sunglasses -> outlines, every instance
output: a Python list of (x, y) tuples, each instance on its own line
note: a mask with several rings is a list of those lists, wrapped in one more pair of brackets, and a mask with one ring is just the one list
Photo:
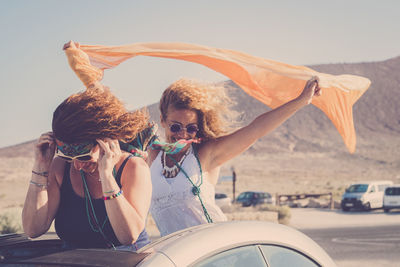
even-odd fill
[[(184, 128), (181, 124), (177, 123), (175, 123), (170, 126), (170, 131), (174, 133), (176, 133), (181, 132)], [(190, 124), (185, 127), (187, 133), (189, 134), (193, 134), (198, 132), (198, 126), (195, 124)]]
[(59, 149), (57, 149), (56, 152), (56, 156), (59, 157), (64, 160), (68, 162), (72, 162), (74, 160), (78, 160), (83, 162), (87, 162), (92, 160), (92, 158), (91, 151), (90, 151), (87, 153), (75, 156), (70, 156), (63, 154), (61, 150)]
[(56, 145), (57, 147), (55, 155), (66, 161), (71, 162), (76, 159), (80, 161), (87, 162), (92, 160), (92, 151), (96, 144), (95, 142), (91, 141), (76, 143), (66, 143), (56, 139)]

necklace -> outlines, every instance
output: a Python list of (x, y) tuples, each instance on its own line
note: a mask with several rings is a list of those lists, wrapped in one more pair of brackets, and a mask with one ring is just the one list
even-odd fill
[(107, 215), (104, 221), (101, 226), (96, 215), (88, 187), (86, 182), (85, 173), (81, 170), (80, 172), (83, 184), (84, 184), (84, 190), (85, 202), (86, 212), (88, 219), (89, 224), (93, 232), (100, 233), (104, 239), (108, 247), (112, 247), (115, 251), (115, 247), (113, 243), (108, 239), (103, 231), (103, 229), (105, 225), (108, 220), (108, 216)]
[(178, 162), (168, 155), (169, 158), (173, 160), (174, 164), (172, 167), (168, 167), (166, 163), (167, 152), (166, 154), (163, 150), (161, 160), (163, 169), (162, 172), (163, 176), (167, 178), (172, 178), (176, 177), (180, 170), (180, 169), (175, 162), (176, 162), (180, 165), (182, 165), (183, 162), (187, 156), (190, 152), (191, 148), (191, 146), (190, 146), (182, 157)]
[(174, 163), (182, 172), (186, 177), (193, 187), (192, 186), (192, 191), (193, 195), (197, 196), (199, 200), (203, 210), (203, 212), (206, 218), (208, 223), (212, 223), (213, 222), (204, 204), (200, 195), (200, 186), (202, 185), (203, 181), (203, 177), (201, 165), (196, 151), (197, 150), (193, 149), (195, 158), (196, 158), (200, 171), (200, 181), (199, 185), (195, 185), (193, 181), (191, 180), (189, 176), (179, 163), (169, 155), (168, 156)]

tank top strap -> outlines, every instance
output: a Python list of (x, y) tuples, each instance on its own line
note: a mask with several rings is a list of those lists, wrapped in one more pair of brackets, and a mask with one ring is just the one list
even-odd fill
[(123, 162), (119, 168), (115, 177), (116, 181), (120, 188), (121, 186), (122, 188), (121, 182), (120, 182), (123, 170), (126, 164), (130, 158), (134, 156), (133, 154), (130, 154)]

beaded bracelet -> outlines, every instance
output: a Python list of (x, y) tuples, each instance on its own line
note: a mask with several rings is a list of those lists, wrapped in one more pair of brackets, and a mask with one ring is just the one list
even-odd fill
[(48, 172), (47, 171), (43, 172), (37, 172), (33, 170), (32, 171), (33, 174), (45, 177), (48, 177)]
[(103, 199), (106, 200), (110, 200), (116, 198), (122, 194), (123, 193), (122, 188), (119, 192), (110, 196), (103, 196)]
[(30, 180), (30, 184), (34, 185), (42, 189), (47, 189), (48, 185), (47, 184), (43, 184), (36, 182), (32, 180)]

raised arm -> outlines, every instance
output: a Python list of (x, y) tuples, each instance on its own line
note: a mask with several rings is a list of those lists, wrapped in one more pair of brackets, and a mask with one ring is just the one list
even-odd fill
[(35, 146), (35, 159), (31, 178), (22, 213), (22, 221), (24, 232), (30, 237), (37, 237), (47, 232), (54, 218), (58, 208), (60, 195), (59, 184), (56, 177), (57, 169), (61, 168), (61, 162), (53, 162), (55, 146), (52, 132), (47, 132), (49, 133), (42, 134)]
[(118, 141), (107, 139), (105, 141), (97, 140), (104, 154), (99, 161), (99, 171), (102, 184), (102, 188), (105, 195), (113, 195), (117, 194), (122, 190), (123, 192), (115, 198), (105, 200), (106, 211), (113, 229), (118, 239), (122, 244), (127, 245), (131, 244), (136, 241), (139, 235), (143, 231), (151, 200), (152, 188), (150, 174), (150, 170), (146, 162), (142, 158), (134, 157), (129, 159), (122, 173), (121, 182), (122, 188), (119, 188), (112, 174), (112, 170), (115, 160), (121, 156)]
[(299, 110), (310, 103), (313, 97), (321, 94), (321, 91), (318, 85), (318, 77), (312, 77), (306, 84), (300, 96), (288, 102), (273, 110), (267, 112), (259, 116), (248, 125), (228, 135), (216, 139), (205, 144), (200, 148), (201, 158), (207, 171), (210, 171), (238, 155), (246, 150), (260, 138), (264, 136), (278, 127)]

